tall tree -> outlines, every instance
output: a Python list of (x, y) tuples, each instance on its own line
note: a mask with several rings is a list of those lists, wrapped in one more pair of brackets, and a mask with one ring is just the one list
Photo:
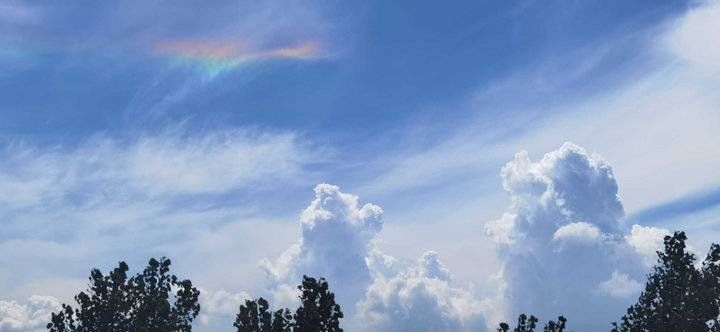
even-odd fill
[(199, 298), (199, 291), (193, 287), (190, 280), (181, 280), (169, 273), (171, 261), (165, 258), (158, 260), (152, 258), (144, 271), (129, 279), (127, 277), (128, 265), (121, 261), (117, 267), (105, 277), (97, 268), (91, 271), (89, 287), (85, 292), (80, 292), (75, 298), (78, 309), (64, 303), (60, 311), (51, 315), (51, 321), (46, 328), (52, 332), (112, 332), (129, 331), (150, 332), (191, 331), (191, 323), (200, 311)]
[(340, 326), (340, 320), (343, 316), (340, 305), (335, 303), (335, 297), (334, 293), (330, 292), (328, 283), (323, 277), (318, 280), (304, 275), (302, 283), (298, 288), (300, 292), (301, 307), (297, 309), (294, 315), (294, 332), (341, 332), (344, 330)]
[(719, 331), (718, 321), (720, 294), (720, 246), (713, 244), (710, 251), (700, 269), (695, 267), (695, 256), (687, 252), (685, 242), (687, 238), (684, 232), (675, 232), (673, 236), (665, 236), (664, 241), (664, 252), (658, 251), (658, 262), (649, 276), (644, 290), (641, 294), (637, 303), (628, 308), (626, 315), (622, 317), (620, 325), (613, 323), (613, 331), (630, 332), (690, 332)]

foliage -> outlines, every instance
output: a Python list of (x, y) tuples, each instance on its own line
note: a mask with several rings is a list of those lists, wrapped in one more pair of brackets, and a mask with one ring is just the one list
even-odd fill
[[(511, 331), (516, 332), (534, 332), (536, 327), (539, 320), (534, 316), (532, 315), (528, 317), (526, 314), (520, 314), (518, 318), (517, 327)], [(550, 320), (545, 326), (543, 330), (545, 332), (564, 332), (567, 320), (564, 316), (559, 316), (557, 322)], [(510, 326), (504, 322), (499, 324), (498, 332), (506, 332), (510, 331)]]
[(148, 332), (191, 331), (191, 323), (200, 311), (199, 298), (199, 291), (193, 287), (190, 280), (180, 280), (174, 275), (169, 274), (171, 260), (164, 258), (157, 260), (152, 258), (144, 271), (128, 279), (128, 265), (123, 261), (106, 277), (97, 268), (91, 271), (89, 287), (86, 292), (80, 292), (75, 298), (78, 309), (64, 303), (60, 311), (52, 314), (51, 321), (46, 328), (52, 332), (112, 332), (129, 331)]
[(665, 252), (658, 252), (658, 262), (653, 271), (649, 276), (644, 290), (640, 296), (638, 302), (628, 309), (626, 315), (622, 317), (620, 325), (613, 323), (613, 332), (681, 332), (720, 331), (718, 319), (720, 304), (720, 246), (713, 244), (708, 255), (700, 268), (696, 268), (694, 255), (687, 252), (685, 242), (687, 238), (684, 232), (675, 232), (673, 236), (666, 236), (664, 240)]
[(294, 315), (295, 322), (294, 327), (294, 332), (343, 332), (339, 325), (339, 320), (344, 317), (339, 304), (335, 304), (335, 294), (329, 291), (329, 285), (323, 277), (318, 280), (304, 275), (302, 283), (298, 288), (301, 293), (300, 297), (301, 305), (296, 311)]
[(240, 306), (234, 325), (241, 332), (342, 332), (343, 330), (340, 326), (340, 321), (343, 317), (340, 305), (336, 303), (334, 293), (330, 292), (328, 283), (324, 278), (316, 279), (304, 275), (302, 283), (298, 288), (301, 305), (292, 316), (289, 309), (282, 309), (275, 311), (271, 316), (268, 302), (263, 298), (253, 301), (247, 300), (245, 304)]
[(260, 298), (254, 301), (246, 300), (244, 305), (241, 305), (234, 324), (232, 325), (237, 328), (239, 332), (291, 332), (292, 315), (288, 309), (281, 309), (271, 313), (269, 310), (269, 304), (264, 298)]

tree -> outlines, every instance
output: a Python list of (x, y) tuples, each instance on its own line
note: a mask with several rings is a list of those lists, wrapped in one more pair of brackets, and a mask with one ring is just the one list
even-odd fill
[[(531, 315), (529, 317), (525, 314), (519, 314), (517, 326), (512, 332), (534, 332), (539, 320), (535, 316)], [(543, 332), (564, 332), (565, 330), (567, 320), (564, 316), (559, 316), (557, 322), (550, 320), (544, 327)], [(510, 327), (506, 322), (501, 322), (497, 330), (499, 332), (506, 332), (510, 331)]]
[(272, 320), (271, 331), (274, 332), (290, 332), (291, 330), (293, 317), (289, 309), (281, 309), (274, 312)]
[(535, 316), (531, 315), (529, 318), (524, 314), (520, 314), (518, 319), (518, 323), (516, 329), (515, 327), (514, 332), (533, 332), (537, 324), (538, 320)]
[(566, 325), (566, 323), (567, 319), (563, 316), (559, 316), (557, 322), (550, 320), (544, 327), (544, 332), (564, 332)]
[(233, 324), (238, 330), (238, 332), (291, 332), (292, 316), (288, 309), (280, 309), (271, 314), (269, 310), (269, 304), (264, 298), (260, 298), (256, 301), (246, 300), (244, 305), (241, 305), (234, 324)]
[(713, 244), (705, 260), (699, 269), (695, 267), (695, 256), (687, 252), (685, 242), (687, 238), (684, 232), (675, 232), (673, 236), (665, 236), (664, 241), (664, 252), (658, 251), (658, 262), (649, 276), (644, 290), (639, 297), (638, 302), (628, 309), (626, 315), (622, 317), (620, 325), (613, 323), (613, 332), (683, 332), (720, 331), (718, 320), (720, 305), (720, 246)]
[(708, 321), (708, 330), (714, 332), (720, 332), (720, 245), (716, 244), (712, 244), (708, 254), (703, 264), (701, 271), (703, 278), (703, 283), (700, 291), (706, 295), (704, 298), (706, 301), (705, 311), (702, 316), (708, 317), (712, 317), (712, 319)]
[(323, 277), (318, 280), (304, 275), (302, 283), (298, 288), (301, 293), (300, 297), (301, 305), (296, 311), (294, 315), (294, 332), (342, 332), (339, 321), (343, 318), (343, 314), (340, 308), (340, 305), (335, 303), (335, 297), (334, 293), (330, 292), (328, 283)]
[(190, 280), (180, 280), (174, 275), (169, 274), (170, 260), (165, 258), (158, 260), (152, 258), (143, 272), (129, 279), (127, 277), (128, 265), (123, 261), (106, 277), (97, 268), (91, 271), (89, 287), (85, 292), (80, 292), (75, 298), (78, 309), (64, 303), (60, 311), (51, 315), (51, 322), (46, 326), (50, 332), (114, 332), (127, 331), (150, 332), (191, 331), (191, 323), (200, 311), (199, 298), (199, 291), (193, 287)]
[(344, 330), (340, 326), (340, 321), (343, 317), (340, 305), (335, 303), (334, 293), (330, 292), (328, 283), (324, 278), (316, 279), (304, 275), (302, 284), (297, 287), (300, 292), (301, 305), (292, 316), (289, 309), (276, 310), (271, 316), (268, 302), (262, 298), (255, 300), (246, 300), (244, 304), (240, 306), (234, 325), (238, 332), (340, 332)]
[[(525, 314), (519, 314), (517, 326), (512, 332), (534, 332), (539, 320), (535, 316), (531, 315), (529, 317)], [(564, 332), (566, 325), (567, 320), (564, 316), (559, 316), (557, 322), (550, 320), (545, 326), (543, 330), (545, 332)], [(510, 331), (510, 327), (506, 322), (501, 322), (497, 331), (500, 332), (506, 332)]]

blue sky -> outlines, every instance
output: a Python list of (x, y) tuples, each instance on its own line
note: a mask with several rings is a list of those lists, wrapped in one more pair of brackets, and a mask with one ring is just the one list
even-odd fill
[[(67, 4), (0, 0), (0, 251), (7, 253), (0, 261), (0, 331), (33, 331), (56, 301), (65, 301), (82, 288), (90, 267), (108, 268), (122, 259), (139, 268), (151, 255), (173, 257), (177, 270), (203, 287), (205, 316), (195, 325), (200, 330), (228, 330), (226, 323), (242, 296), (267, 296), (291, 305), (283, 285), (294, 284), (294, 270), (338, 275), (338, 284), (360, 282), (361, 296), (346, 299), (350, 332), (355, 319), (376, 320), (375, 330), (415, 330), (411, 325), (391, 326), (389, 297), (382, 289), (428, 283), (430, 303), (472, 303), (468, 308), (404, 306), (415, 313), (462, 312), (438, 317), (437, 330), (473, 330), (527, 309), (513, 302), (511, 293), (531, 284), (513, 277), (502, 267), (518, 260), (511, 239), (529, 229), (551, 237), (532, 239), (536, 261), (557, 259), (569, 235), (593, 242), (598, 231), (622, 238), (642, 257), (667, 230), (686, 229), (699, 256), (719, 236), (720, 122), (720, 47), (714, 33), (720, 29), (720, 5), (715, 1), (464, 1), (445, 4), (423, 1), (288, 2), (274, 1), (126, 1), (102, 5), (90, 0)], [(631, 301), (644, 270), (622, 269), (633, 264), (588, 255), (608, 264), (577, 286), (613, 290), (596, 301), (610, 308), (601, 319), (615, 319)], [(335, 213), (328, 219), (348, 227), (341, 234), (307, 229), (322, 209)], [(553, 207), (517, 183), (540, 183), (572, 207)], [(621, 213), (594, 209), (585, 199), (613, 202), (618, 194)], [(326, 252), (348, 253), (323, 264), (302, 260)], [(361, 207), (367, 202), (382, 209), (382, 229), (374, 228), (374, 215)], [(342, 268), (356, 264), (365, 281), (343, 279)], [(523, 228), (523, 218), (547, 220), (548, 229)], [(593, 322), (578, 314), (577, 326), (592, 330), (606, 321)], [(606, 165), (612, 168), (611, 183), (597, 187)], [(325, 196), (348, 205), (323, 207)], [(566, 166), (583, 175), (564, 177)], [(384, 256), (384, 268), (367, 263)], [(339, 243), (327, 248), (312, 241)]]

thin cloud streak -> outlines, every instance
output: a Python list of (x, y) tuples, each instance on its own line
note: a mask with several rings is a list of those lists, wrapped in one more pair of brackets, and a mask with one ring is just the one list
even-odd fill
[(662, 225), (665, 221), (686, 215), (694, 214), (720, 206), (720, 187), (708, 190), (704, 190), (687, 195), (677, 199), (659, 204), (636, 212), (628, 217), (629, 222), (654, 225)]

